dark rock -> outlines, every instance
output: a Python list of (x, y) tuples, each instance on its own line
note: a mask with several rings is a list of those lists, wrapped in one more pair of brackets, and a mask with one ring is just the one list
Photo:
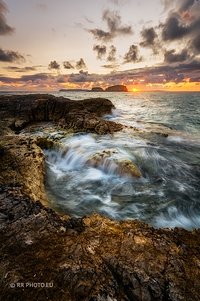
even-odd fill
[(90, 90), (93, 92), (104, 92), (104, 90), (100, 87), (94, 87)]
[[(94, 98), (75, 101), (61, 97), (56, 97), (52, 95), (43, 95), (31, 94), (33, 95), (5, 96), (0, 96), (0, 118), (1, 122), (0, 127), (0, 134), (4, 135), (6, 131), (8, 134), (10, 128), (17, 133), (25, 127), (32, 123), (44, 121), (47, 122), (52, 121), (66, 128), (71, 128), (77, 131), (83, 131), (88, 130), (96, 132), (95, 129), (98, 123), (105, 124), (103, 134), (109, 133), (110, 129), (112, 128), (111, 132), (116, 131), (122, 128), (122, 126), (110, 121), (105, 121), (99, 118), (105, 114), (110, 114), (114, 107), (110, 100), (102, 98)], [(88, 127), (84, 128), (83, 124), (90, 124), (89, 129)], [(93, 122), (95, 118), (96, 122)], [(109, 122), (110, 126), (107, 126)], [(6, 124), (7, 126), (7, 131), (6, 130)]]
[(128, 90), (126, 86), (122, 85), (114, 85), (116, 86), (111, 86), (105, 89), (105, 92), (128, 92)]

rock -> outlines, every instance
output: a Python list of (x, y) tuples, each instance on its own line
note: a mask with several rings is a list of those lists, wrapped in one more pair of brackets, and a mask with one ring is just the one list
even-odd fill
[(139, 178), (143, 176), (142, 175), (138, 167), (130, 160), (119, 160), (118, 162), (117, 160), (118, 170), (119, 174), (122, 175), (126, 175)]
[[(18, 133), (22, 129), (30, 124), (41, 122), (54, 122), (58, 125), (68, 129), (72, 129), (76, 131), (91, 131), (104, 134), (114, 132), (122, 129), (122, 125), (116, 123), (111, 121), (107, 121), (99, 118), (105, 114), (110, 114), (114, 107), (110, 100), (102, 98), (91, 98), (78, 101), (75, 101), (61, 97), (56, 97), (52, 95), (42, 95), (32, 94), (34, 95), (2, 96), (0, 98), (0, 121), (1, 119), (0, 128), (0, 134), (8, 133), (10, 129)], [(85, 123), (86, 127), (83, 127)]]
[[(0, 245), (2, 257), (0, 263), (1, 292), (0, 294), (1, 300), (27, 300), (31, 301), (40, 300), (45, 300), (48, 293), (48, 300), (74, 301), (109, 300), (131, 301), (136, 300), (140, 301), (145, 300), (158, 301), (169, 300), (198, 301), (200, 293), (199, 277), (200, 273), (199, 263), (200, 259), (200, 230), (190, 232), (179, 229), (172, 230), (154, 229), (139, 221), (126, 221), (120, 222), (112, 221), (97, 214), (80, 219), (65, 217), (60, 217), (52, 210), (45, 207), (39, 202), (34, 202), (28, 197), (22, 194), (17, 186), (0, 186), (0, 209), (4, 214), (3, 219), (0, 219)], [(16, 287), (21, 284), (31, 283), (44, 283), (52, 286), (43, 288), (23, 287)], [(15, 289), (9, 286), (15, 284)]]
[[(200, 230), (187, 231), (182, 229), (155, 229), (139, 221), (114, 221), (96, 214), (81, 219), (58, 214), (48, 207), (48, 201), (45, 194), (44, 183), (45, 164), (42, 149), (37, 145), (50, 147), (54, 145), (51, 142), (23, 135), (14, 135), (9, 128), (17, 119), (35, 123), (41, 119), (58, 121), (61, 115), (66, 121), (71, 118), (71, 123), (80, 128), (85, 122), (90, 129), (100, 131), (105, 126), (109, 132), (121, 125), (105, 122), (98, 117), (90, 100), (87, 105), (87, 110), (82, 106), (77, 111), (74, 102), (64, 100), (58, 101), (44, 96), (40, 99), (23, 95), (21, 104), (19, 95), (16, 103), (13, 97), (6, 96), (0, 99), (0, 127), (1, 131), (0, 144), (0, 273), (1, 284), (0, 300), (6, 301), (17, 300), (28, 300), (91, 301), (107, 300), (133, 301), (161, 301), (165, 300), (176, 301), (199, 301), (200, 291)], [(106, 160), (113, 156), (118, 156), (114, 149), (104, 151), (100, 157)], [(120, 161), (123, 172), (134, 169), (130, 161)], [(80, 113), (77, 123), (72, 109)], [(82, 110), (86, 110), (87, 118), (94, 120), (87, 123)], [(102, 109), (96, 108), (97, 113)]]
[(128, 92), (128, 90), (126, 86), (122, 85), (113, 85), (115, 86), (111, 86), (105, 89), (105, 92)]
[(25, 138), (17, 136), (6, 136), (1, 138), (1, 149), (4, 151), (1, 153), (0, 168), (0, 185), (6, 185), (13, 184), (22, 187), (23, 193), (29, 196), (34, 200), (40, 200), (43, 204), (47, 204), (46, 192), (44, 186), (45, 162), (44, 155), (40, 147), (37, 146), (35, 140), (30, 138)]
[(91, 91), (94, 92), (104, 92), (104, 90), (100, 87), (93, 87)]
[(118, 151), (114, 149), (105, 149), (107, 150), (100, 151), (91, 156), (91, 158), (86, 162), (87, 164), (96, 168), (98, 167), (102, 167), (106, 170), (108, 170), (111, 168), (117, 173), (122, 176), (128, 176), (140, 178), (142, 175), (139, 169), (131, 160), (125, 159), (118, 159), (116, 153), (117, 155)]

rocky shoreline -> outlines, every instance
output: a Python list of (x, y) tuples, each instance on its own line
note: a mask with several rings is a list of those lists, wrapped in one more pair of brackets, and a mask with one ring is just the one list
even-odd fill
[[(61, 97), (57, 98), (49, 95), (20, 95), (16, 96), (0, 96), (0, 231), (1, 253), (0, 271), (1, 287), (0, 300), (52, 300), (120, 301), (179, 300), (192, 301), (199, 300), (200, 292), (200, 230), (187, 231), (182, 229), (155, 229), (139, 221), (125, 221), (121, 222), (113, 221), (96, 214), (79, 219), (63, 215), (59, 215), (48, 207), (48, 201), (45, 191), (45, 158), (43, 152), (44, 148), (56, 147), (56, 142), (50, 139), (33, 136), (30, 130), (32, 126), (47, 126), (60, 129), (65, 133), (72, 132), (94, 132), (98, 134), (110, 134), (123, 129), (122, 125), (100, 118), (105, 114), (110, 114), (113, 106), (109, 100), (100, 98), (75, 101)], [(26, 130), (26, 135), (21, 133)]]

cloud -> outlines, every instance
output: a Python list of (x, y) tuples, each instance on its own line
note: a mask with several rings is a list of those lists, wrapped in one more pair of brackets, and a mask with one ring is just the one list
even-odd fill
[(200, 31), (200, 1), (198, 0), (181, 0), (183, 1), (179, 1), (177, 7), (172, 11), (170, 11), (167, 20), (162, 24), (160, 26), (162, 29), (162, 37), (163, 41), (169, 41), (167, 42), (179, 40), (190, 41), (191, 44), (193, 44), (192, 41), (194, 40), (196, 41)]
[(0, 48), (0, 62), (25, 62), (25, 60), (24, 56), (19, 53), (20, 52), (10, 51), (4, 50)]
[(162, 3), (164, 7), (164, 11), (168, 11), (171, 7), (174, 2), (174, 0), (161, 0), (161, 4)]
[(97, 55), (97, 58), (101, 60), (106, 54), (107, 49), (105, 45), (94, 45), (93, 47), (93, 51), (95, 51)]
[(137, 45), (131, 45), (127, 53), (125, 54), (124, 59), (124, 63), (135, 63), (140, 62), (142, 58), (140, 56), (139, 58), (138, 47)]
[(5, 35), (10, 34), (14, 32), (14, 28), (8, 25), (6, 21), (5, 14), (8, 10), (6, 4), (3, 0), (0, 0), (0, 35)]
[(20, 82), (34, 82), (45, 81), (51, 78), (53, 78), (50, 74), (44, 73), (37, 73), (39, 74), (28, 75), (24, 75), (19, 78), (7, 77), (0, 76), (2, 77), (0, 77), (0, 81), (5, 83)]
[(97, 29), (98, 28), (89, 30), (90, 33), (92, 33), (95, 39), (100, 41), (107, 42), (108, 42), (113, 39), (113, 37), (111, 33), (109, 32), (103, 31), (105, 30)]
[(63, 65), (65, 69), (74, 69), (74, 67), (69, 61), (65, 61), (64, 63), (63, 61)]
[(60, 68), (59, 62), (58, 64), (57, 61), (53, 60), (55, 61), (51, 61), (49, 64), (48, 68), (51, 70), (55, 69), (53, 70), (59, 70)]
[(17, 72), (21, 73), (26, 72), (36, 71), (37, 68), (33, 66), (32, 68), (32, 66), (28, 67), (30, 66), (24, 67), (9, 66), (4, 68), (5, 69), (8, 71)]
[(80, 59), (81, 60), (77, 61), (76, 66), (76, 68), (80, 70), (81, 69), (87, 69), (87, 67), (83, 59), (84, 58), (80, 58)]
[(88, 31), (93, 34), (94, 38), (97, 40), (104, 42), (108, 42), (112, 41), (115, 37), (122, 35), (129, 35), (133, 34), (132, 26), (122, 25), (121, 17), (118, 12), (114, 11), (111, 11), (107, 9), (108, 10), (104, 10), (102, 17), (102, 19), (107, 25), (108, 30), (107, 31), (97, 28), (89, 30)]
[(93, 24), (94, 22), (92, 20), (85, 16), (84, 18), (88, 23)]
[(121, 65), (117, 64), (106, 64), (101, 66), (104, 68), (109, 69), (116, 69)]
[(196, 36), (195, 36), (193, 40), (191, 42), (191, 47), (197, 55), (198, 54), (200, 53), (200, 34)]
[(167, 64), (159, 66), (153, 67), (135, 68), (131, 70), (119, 71), (113, 71), (107, 74), (91, 74), (86, 71), (81, 70), (77, 73), (74, 73), (66, 75), (62, 75), (58, 74), (54, 77), (52, 74), (44, 73), (38, 73), (31, 75), (24, 75), (18, 78), (1, 76), (0, 77), (1, 86), (9, 89), (12, 85), (15, 86), (15, 84), (19, 87), (32, 87), (51, 88), (55, 89), (61, 87), (65, 84), (69, 83), (69, 86), (80, 87), (92, 87), (92, 84), (105, 86), (114, 84), (118, 84), (122, 83), (126, 85), (135, 85), (140, 84), (144, 85), (153, 84), (159, 84), (164, 85), (170, 82), (180, 83), (185, 81), (190, 82), (200, 82), (200, 60), (194, 60), (187, 63)]
[(68, 80), (67, 78), (68, 82), (73, 83), (79, 83), (92, 82), (96, 82), (100, 80), (101, 79), (101, 75), (95, 74), (90, 74), (86, 71), (80, 70), (82, 71), (78, 71), (80, 72), (75, 74), (74, 73), (69, 75)]
[(164, 41), (168, 41), (177, 40), (182, 38), (187, 35), (190, 31), (190, 29), (188, 26), (181, 24), (180, 18), (177, 14), (174, 14), (170, 15), (165, 24), (162, 25), (163, 28), (162, 33), (162, 37)]
[(191, 6), (193, 6), (193, 4), (197, 1), (193, 0), (181, 0), (180, 3), (179, 11), (181, 12), (188, 11), (186, 10), (190, 9)]
[(167, 63), (172, 63), (183, 62), (189, 60), (191, 57), (187, 50), (185, 49), (183, 49), (180, 53), (176, 53), (175, 49), (171, 49), (173, 50), (165, 51), (164, 56), (164, 62)]
[(115, 46), (113, 45), (111, 45), (110, 48), (110, 50), (108, 54), (107, 60), (108, 62), (112, 62), (116, 61), (116, 54), (117, 50)]
[(154, 54), (157, 54), (158, 52), (158, 43), (157, 38), (158, 36), (154, 28), (152, 27), (148, 28), (144, 28), (141, 32), (141, 35), (143, 39), (141, 43), (140, 42), (140, 46), (148, 48), (151, 48), (153, 50)]
[(180, 41), (180, 48), (183, 44), (185, 49), (187, 46), (187, 52), (184, 48), (182, 51), (179, 50), (180, 53), (176, 53), (172, 50), (167, 51), (167, 53), (165, 49), (164, 52), (165, 62), (178, 62), (187, 60), (198, 56), (200, 52), (200, 0), (181, 0), (170, 3), (174, 3), (173, 9), (169, 10), (168, 16), (165, 22), (160, 25), (162, 41), (162, 46), (166, 46), (172, 42), (176, 42)]
[(119, 6), (122, 5), (126, 4), (130, 2), (130, 0), (110, 0), (108, 1), (114, 4)]
[(122, 25), (121, 18), (121, 16), (115, 11), (105, 10), (103, 13), (102, 19), (106, 22), (109, 29), (111, 33), (120, 34), (122, 34), (129, 35), (133, 33), (131, 26)]

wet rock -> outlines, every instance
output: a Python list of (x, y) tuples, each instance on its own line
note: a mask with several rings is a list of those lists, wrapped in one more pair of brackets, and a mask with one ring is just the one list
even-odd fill
[(117, 162), (118, 168), (119, 173), (122, 175), (126, 175), (134, 177), (140, 178), (142, 175), (138, 167), (130, 160), (121, 160)]
[[(0, 265), (1, 289), (1, 300), (38, 300), (38, 294), (41, 300), (45, 300), (47, 293), (50, 300), (84, 300), (88, 301), (95, 300), (172, 300), (198, 301), (200, 290), (199, 282), (200, 270), (199, 266), (200, 258), (200, 234), (198, 230), (191, 232), (179, 229), (173, 230), (156, 230), (138, 221), (115, 222), (96, 214), (85, 218), (79, 219), (67, 217), (60, 217), (52, 210), (45, 207), (39, 202), (34, 202), (28, 197), (24, 196), (19, 187), (3, 186), (0, 193), (0, 210), (4, 215), (4, 219), (0, 221), (0, 250), (3, 255)], [(53, 283), (52, 288), (17, 288), (17, 283)], [(9, 286), (14, 282), (15, 288)], [(183, 243), (186, 247), (182, 248)]]
[[(59, 125), (69, 129), (71, 128), (77, 131), (85, 131), (89, 130), (95, 132), (104, 134), (120, 130), (122, 126), (110, 121), (99, 119), (105, 114), (110, 114), (114, 107), (110, 100), (102, 98), (94, 98), (75, 101), (62, 97), (56, 97), (52, 95), (32, 94), (34, 95), (6, 96), (0, 96), (0, 103), (1, 108), (0, 113), (0, 120), (4, 121), (4, 128), (7, 124), (7, 128), (17, 131), (21, 130), (26, 126), (32, 123), (44, 121), (46, 122), (53, 121)], [(0, 125), (3, 135), (5, 132)]]
[(3, 152), (0, 162), (0, 184), (3, 185), (13, 184), (17, 184), (23, 188), (23, 192), (30, 196), (34, 200), (39, 200), (45, 203), (47, 202), (44, 184), (45, 159), (41, 148), (37, 146), (34, 139), (29, 138), (25, 138), (17, 136), (2, 136), (1, 139), (1, 145)]
[(91, 157), (87, 162), (87, 164), (96, 168), (98, 167), (102, 167), (106, 170), (109, 170), (111, 167), (118, 174), (122, 176), (141, 177), (142, 175), (139, 169), (131, 160), (125, 159), (119, 159), (117, 155), (118, 151), (114, 149), (108, 149), (101, 151), (94, 154)]

